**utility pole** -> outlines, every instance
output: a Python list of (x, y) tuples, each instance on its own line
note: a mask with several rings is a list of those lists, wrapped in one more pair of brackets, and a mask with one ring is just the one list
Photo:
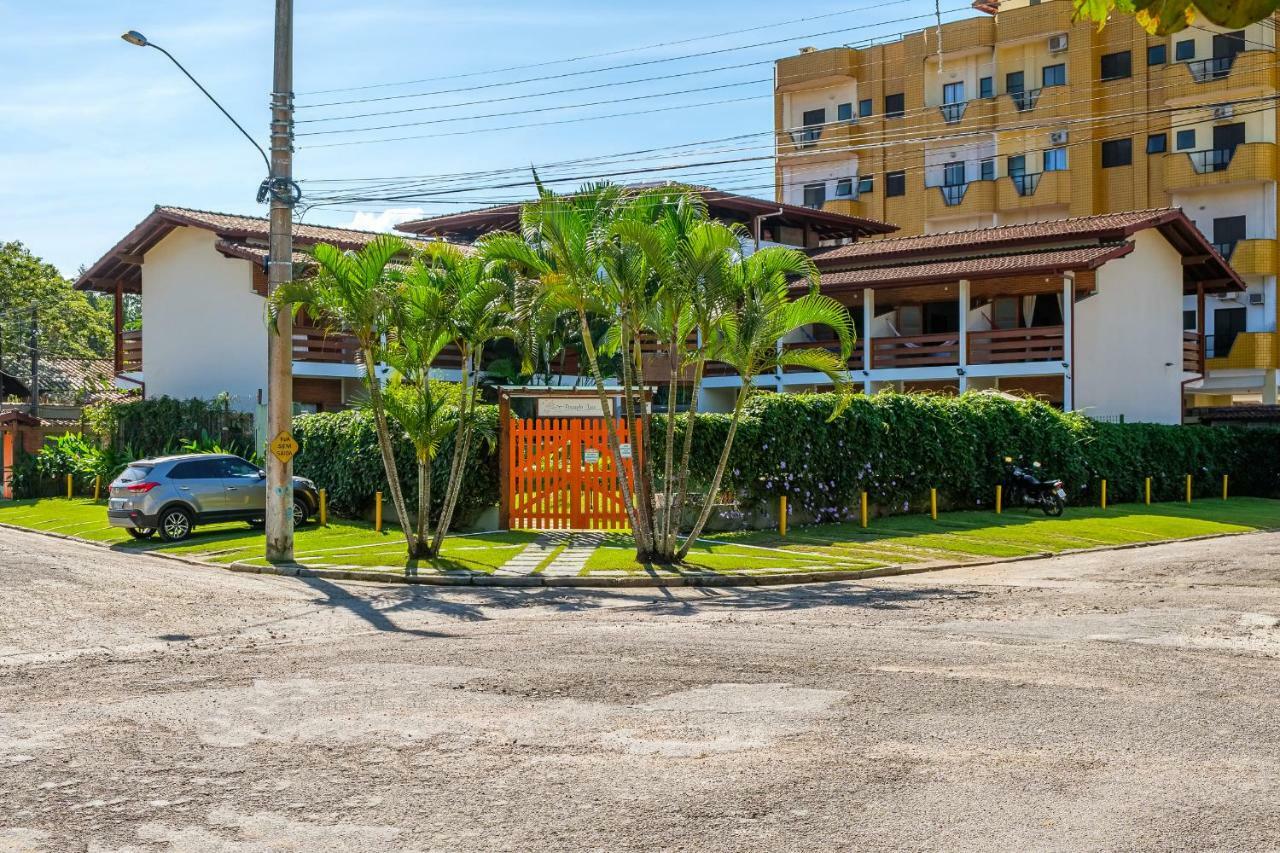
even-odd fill
[(33, 417), (38, 416), (39, 395), (40, 391), (39, 385), (38, 308), (34, 304), (31, 309), (31, 316), (29, 329), (28, 342), (30, 354), (30, 388), (29, 412)]
[[(271, 94), (270, 215), (270, 245), (268, 273), (269, 295), (292, 280), (292, 207), (296, 199), (292, 178), (293, 105), (292, 67), (293, 0), (276, 0), (273, 89)], [(269, 451), (266, 455), (267, 486), (266, 501), (266, 558), (273, 562), (291, 562), (294, 558), (292, 453), (275, 453), (280, 438), (289, 438), (292, 419), (292, 317), (290, 311), (282, 310), (276, 320), (274, 331), (268, 333), (268, 419)]]

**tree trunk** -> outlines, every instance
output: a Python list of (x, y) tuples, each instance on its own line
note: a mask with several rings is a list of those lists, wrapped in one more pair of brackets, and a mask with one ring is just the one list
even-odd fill
[(453, 455), (443, 503), (431, 549), (432, 554), (438, 554), (452, 518), (452, 506), (461, 477), (465, 456), (465, 437), (467, 433), (469, 386), (470, 372), (469, 368), (470, 354), (466, 346), (459, 346), (462, 357), (461, 366), (461, 391), (458, 403), (458, 424), (455, 433)]
[(682, 516), (684, 505), (687, 499), (688, 477), (691, 460), (692, 442), (698, 408), (698, 399), (706, 358), (699, 358), (695, 366), (690, 407), (686, 417), (686, 423), (673, 513), (676, 520), (671, 531), (671, 548), (675, 551), (675, 542), (679, 532), (679, 520)]
[(700, 535), (708, 519), (718, 492), (720, 483), (728, 461), (743, 407), (750, 389), (748, 381), (744, 379), (743, 385), (736, 401), (729, 429), (709, 491), (706, 497), (698, 518), (692, 530), (677, 554), (677, 559), (682, 561), (687, 555), (690, 548)]
[(416, 531), (416, 545), (414, 557), (427, 558), (433, 556), (426, 547), (428, 539), (429, 515), (431, 492), (431, 461), (425, 451), (419, 451), (418, 462), (418, 507)]
[(680, 358), (684, 341), (677, 342), (679, 330), (678, 320), (673, 323), (668, 348), (669, 368), (668, 400), (664, 448), (663, 499), (664, 512), (656, 546), (666, 561), (673, 561), (675, 556), (674, 530), (678, 527), (678, 517), (674, 516), (675, 493), (673, 482), (675, 439), (675, 411)]
[(416, 554), (414, 535), (408, 522), (407, 511), (398, 474), (398, 470), (390, 437), (388, 422), (383, 403), (381, 387), (376, 372), (376, 364), (372, 348), (366, 346), (363, 351), (366, 368), (366, 378), (369, 388), (370, 402), (375, 418), (375, 429), (388, 483), (388, 487), (400, 526), (406, 539), (408, 553), (411, 558)]

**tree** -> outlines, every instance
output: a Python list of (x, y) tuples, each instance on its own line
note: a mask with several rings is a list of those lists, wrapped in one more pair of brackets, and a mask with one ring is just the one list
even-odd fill
[(1133, 15), (1139, 24), (1151, 34), (1165, 36), (1182, 30), (1194, 23), (1198, 14), (1217, 26), (1235, 30), (1266, 19), (1280, 8), (1280, 0), (1073, 0), (1077, 18), (1096, 22), (1102, 28), (1114, 12)]
[(19, 241), (0, 243), (0, 370), (22, 376), (30, 369), (29, 333), (32, 307), (36, 309), (39, 321), (38, 347), (41, 357), (110, 358), (113, 350), (113, 304), (111, 299), (74, 290), (70, 281), (62, 277), (56, 268), (34, 255)]

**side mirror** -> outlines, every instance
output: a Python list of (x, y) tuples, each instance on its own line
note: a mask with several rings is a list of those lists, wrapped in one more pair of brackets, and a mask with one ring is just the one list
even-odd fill
[(267, 475), (265, 470), (259, 468), (258, 473), (258, 479), (266, 479)]

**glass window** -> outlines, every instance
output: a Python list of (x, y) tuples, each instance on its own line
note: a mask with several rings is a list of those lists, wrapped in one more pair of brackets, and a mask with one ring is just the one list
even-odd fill
[(1183, 329), (1186, 331), (1193, 331), (1197, 330), (1197, 313), (1193, 308), (1192, 310), (1183, 310)]
[(858, 113), (860, 117), (868, 117), (873, 115), (873, 99), (861, 99), (858, 104)]
[(964, 162), (952, 162), (944, 165), (944, 178), (943, 182), (944, 186), (958, 186), (966, 183), (966, 171)]
[(802, 121), (805, 127), (825, 124), (826, 120), (825, 108), (821, 109), (817, 109), (804, 111)]
[(825, 183), (815, 183), (805, 185), (803, 189), (803, 202), (804, 206), (812, 208), (821, 208), (825, 202), (826, 198), (826, 187)]
[(853, 193), (853, 182), (851, 178), (842, 178), (836, 181), (835, 194), (836, 198), (851, 197)]
[(1155, 45), (1149, 46), (1147, 53), (1147, 61), (1149, 66), (1161, 65), (1167, 63), (1167, 46), (1163, 43)]
[(1131, 55), (1129, 51), (1122, 51), (1103, 55), (1101, 59), (1101, 80), (1106, 81), (1127, 78), (1132, 75), (1131, 62)]
[(1007, 165), (1008, 174), (1011, 176), (1021, 175), (1026, 173), (1026, 160), (1025, 155), (1013, 155), (1008, 158)]
[(904, 94), (898, 93), (899, 94), (886, 95), (884, 99), (885, 106), (884, 113), (886, 118), (901, 118), (905, 113), (905, 98)]
[(858, 190), (859, 194), (869, 193), (873, 191), (874, 183), (872, 175), (865, 175), (858, 178)]
[(965, 102), (964, 91), (964, 82), (948, 83), (943, 85), (943, 104), (953, 104)]
[(1011, 72), (1006, 75), (1006, 92), (1010, 94), (1016, 94), (1025, 91), (1025, 80), (1023, 71)]
[(1176, 131), (1176, 149), (1181, 151), (1184, 150), (1194, 150), (1196, 147), (1196, 130), (1193, 128)]
[(905, 171), (900, 170), (886, 173), (885, 178), (885, 195), (890, 197), (905, 196)]
[(259, 469), (246, 461), (238, 458), (223, 459), (223, 476), (255, 479), (260, 479), (260, 473)]
[(1194, 59), (1196, 52), (1195, 42), (1194, 39), (1187, 39), (1176, 42), (1175, 47), (1175, 59), (1178, 61), (1186, 61)]
[(1132, 161), (1132, 141), (1128, 138), (1103, 141), (1101, 145), (1101, 158), (1103, 167), (1107, 168), (1130, 165)]
[(994, 97), (994, 82), (992, 77), (988, 76), (979, 79), (979, 98), (985, 99)]
[(1066, 85), (1066, 65), (1061, 63), (1056, 65), (1045, 66), (1042, 70), (1042, 87), (1061, 86)]
[(837, 105), (837, 121), (851, 121), (853, 118), (853, 107), (852, 103), (842, 103)]
[(219, 479), (222, 475), (222, 469), (221, 460), (216, 459), (202, 460), (204, 459), (185, 462), (175, 465), (169, 475), (171, 479), (180, 480), (209, 479)]
[(1149, 135), (1146, 149), (1148, 154), (1164, 153), (1167, 149), (1167, 134), (1163, 133)]
[(994, 180), (995, 176), (995, 162), (993, 158), (987, 158), (980, 161), (979, 170), (980, 180)]
[(1066, 149), (1062, 147), (1047, 149), (1043, 151), (1043, 171), (1047, 172), (1056, 171), (1063, 171), (1067, 170), (1067, 153)]

